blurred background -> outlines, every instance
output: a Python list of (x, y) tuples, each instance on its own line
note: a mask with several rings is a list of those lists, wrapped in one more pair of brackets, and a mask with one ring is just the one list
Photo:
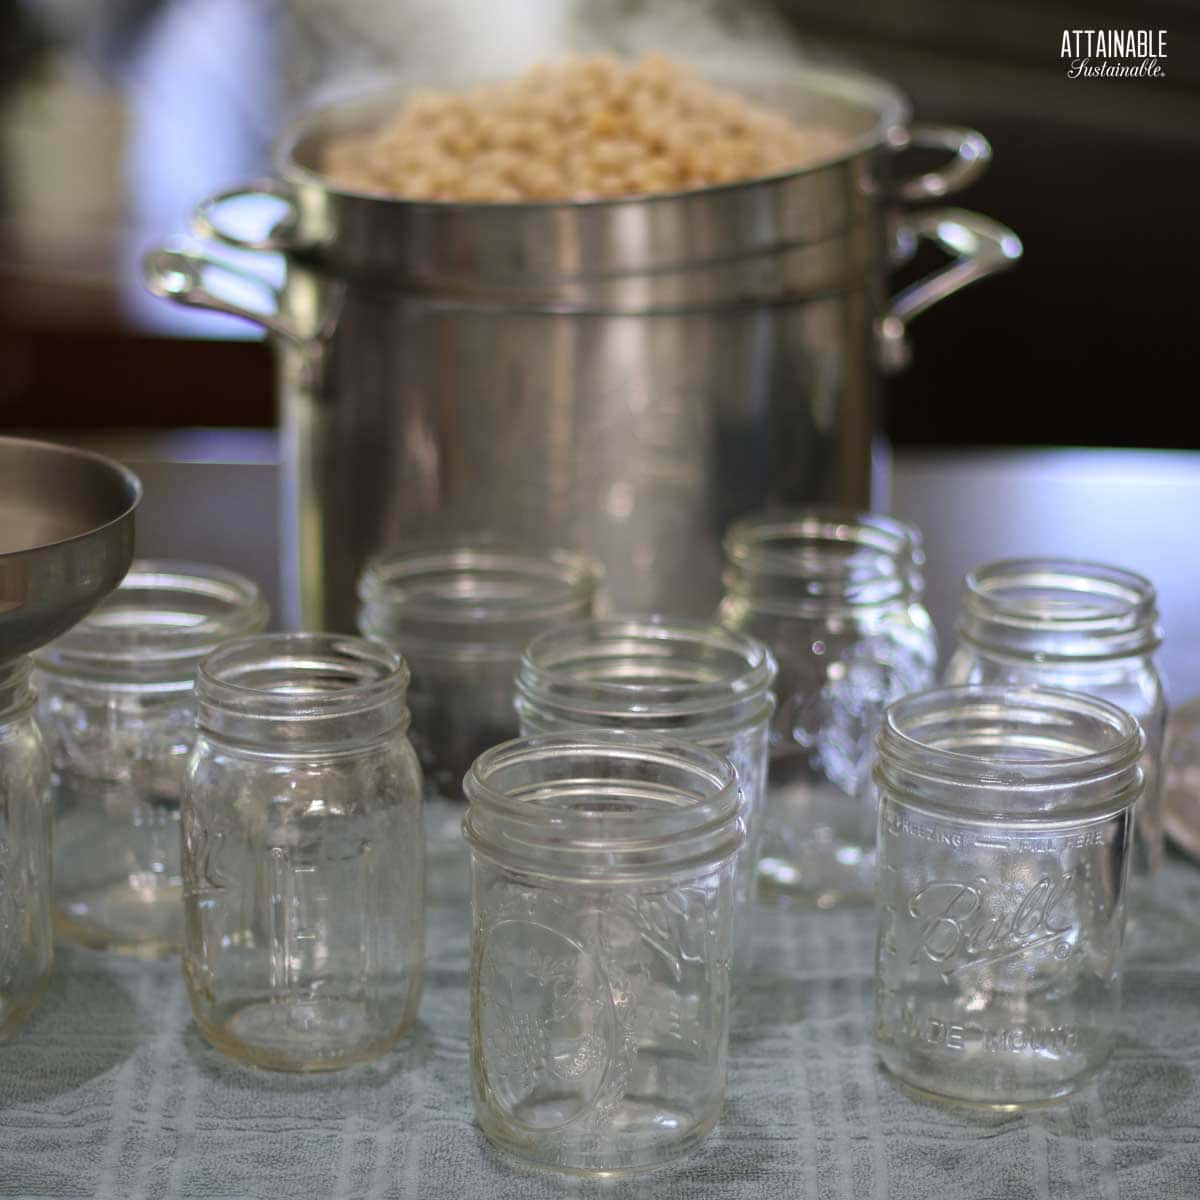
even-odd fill
[[(200, 197), (268, 172), (272, 139), (290, 115), (317, 99), (395, 72), (509, 74), (568, 45), (630, 53), (649, 46), (706, 63), (726, 78), (752, 71), (763, 56), (854, 62), (893, 81), (910, 96), (917, 119), (976, 126), (993, 142), (995, 162), (961, 202), (1014, 228), (1025, 242), (1019, 266), (936, 307), (914, 324), (912, 366), (885, 380), (880, 425), (895, 449), (894, 470), (876, 502), (924, 527), (931, 560), (929, 607), (948, 641), (963, 571), (978, 561), (1018, 553), (1066, 553), (1124, 563), (1153, 576), (1162, 596), (1175, 696), (1200, 695), (1200, 608), (1194, 603), (1195, 522), (1200, 513), (1200, 455), (1195, 389), (1195, 280), (1200, 270), (1200, 4), (1188, 0), (804, 0), (511, 0), (503, 5), (469, 0), (0, 0), (0, 429), (71, 439), (124, 458), (147, 485), (139, 523), (139, 552), (217, 561), (257, 577), (286, 624), (296, 588), (277, 530), (279, 463), (272, 357), (258, 329), (236, 319), (170, 306), (143, 291), (138, 263), (148, 247), (173, 239), (185, 244), (189, 216)], [(1165, 79), (1069, 80), (1060, 53), (1063, 29), (1123, 26), (1168, 30)], [(895, 276), (895, 288), (941, 264), (929, 250)]]
[[(272, 136), (288, 115), (318, 95), (365, 76), (466, 61), (494, 74), (516, 69), (574, 36), (619, 50), (640, 40), (703, 52), (733, 70), (767, 48), (796, 56), (829, 55), (857, 62), (893, 80), (910, 95), (918, 118), (974, 125), (994, 142), (995, 162), (964, 202), (1013, 226), (1027, 248), (1020, 268), (930, 312), (915, 325), (913, 367), (888, 382), (883, 424), (896, 446), (960, 445), (1200, 446), (1191, 375), (1196, 343), (1191, 283), (1200, 264), (1200, 15), (1196, 3), (1026, 0), (779, 0), (773, 3), (578, 3), (530, 0), (498, 10), (485, 4), (343, 0), (0, 0), (0, 425), (8, 429), (114, 427), (270, 427), (274, 420), (270, 357), (258, 331), (238, 321), (174, 308), (143, 293), (136, 264), (147, 246), (184, 231), (191, 208), (206, 193), (266, 172)], [(1127, 24), (1168, 30), (1167, 76), (1160, 80), (1068, 80), (1059, 55), (1062, 30)]]

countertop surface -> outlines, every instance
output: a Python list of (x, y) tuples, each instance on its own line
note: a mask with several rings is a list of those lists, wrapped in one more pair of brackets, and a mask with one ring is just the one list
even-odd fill
[[(1080, 449), (899, 451), (880, 475), (878, 506), (918, 525), (925, 537), (927, 600), (945, 652), (950, 649), (962, 576), (971, 567), (996, 558), (1032, 554), (1063, 555), (1109, 562), (1143, 572), (1157, 585), (1166, 637), (1160, 657), (1174, 703), (1200, 694), (1200, 553), (1196, 534), (1200, 518), (1200, 452)], [(119, 457), (139, 472), (146, 494), (138, 515), (138, 554), (218, 562), (248, 574), (262, 585), (275, 615), (284, 612), (285, 581), (277, 543), (278, 438), (272, 431), (182, 430), (171, 433), (92, 433), (85, 436), (53, 435)]]

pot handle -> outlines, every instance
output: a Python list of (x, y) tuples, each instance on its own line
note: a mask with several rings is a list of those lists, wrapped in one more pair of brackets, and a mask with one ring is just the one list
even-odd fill
[(886, 371), (897, 371), (908, 365), (911, 355), (907, 337), (907, 324), (933, 305), (972, 283), (1013, 266), (1023, 254), (1022, 242), (1011, 229), (981, 214), (955, 208), (939, 208), (907, 214), (902, 220), (906, 234), (916, 239), (933, 242), (954, 260), (950, 265), (905, 288), (894, 297), (887, 312), (877, 323), (878, 348), (881, 364)]
[(911, 203), (944, 198), (967, 187), (983, 174), (992, 159), (991, 145), (981, 133), (969, 128), (945, 125), (918, 123), (909, 128), (907, 139), (896, 148), (945, 149), (955, 155), (945, 167), (899, 183), (896, 188), (896, 198)]
[[(279, 294), (268, 282), (253, 274), (196, 251), (160, 247), (148, 252), (143, 261), (143, 279), (148, 291), (159, 297), (180, 304), (241, 317), (295, 343), (303, 344), (305, 339), (297, 328), (279, 312)], [(241, 298), (248, 285), (267, 300), (265, 308), (253, 307)], [(234, 282), (237, 292), (221, 294), (221, 276)]]
[[(201, 201), (196, 207), (191, 218), (191, 229), (196, 237), (245, 250), (286, 252), (298, 248), (296, 234), (298, 213), (293, 193), (287, 185), (269, 177), (245, 185), (220, 191)], [(286, 207), (286, 211), (263, 236), (256, 238), (243, 238), (225, 228), (220, 224), (220, 211), (225, 205), (254, 197), (267, 197), (282, 202)]]

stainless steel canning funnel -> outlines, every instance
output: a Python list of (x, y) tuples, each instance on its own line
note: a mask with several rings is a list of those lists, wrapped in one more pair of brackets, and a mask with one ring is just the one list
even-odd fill
[(99, 455), (64, 446), (18, 438), (0, 437), (0, 664), (40, 648), (83, 618), (125, 575), (133, 555), (134, 512), (141, 498), (141, 484), (129, 470)]

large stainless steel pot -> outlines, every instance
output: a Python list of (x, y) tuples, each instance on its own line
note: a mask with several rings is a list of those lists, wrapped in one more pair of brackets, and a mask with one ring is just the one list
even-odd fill
[[(836, 159), (781, 177), (667, 196), (579, 203), (486, 205), (399, 201), (338, 191), (314, 170), (323, 137), (370, 121), (397, 95), (311, 113), (277, 146), (277, 178), (219, 194), (197, 209), (196, 231), (215, 242), (287, 255), (286, 283), (254, 308), (229, 287), (231, 266), (209, 252), (158, 250), (147, 258), (148, 287), (174, 301), (243, 315), (267, 328), (275, 345), (285, 449), (285, 546), (288, 575), (299, 579), (299, 608), (290, 619), (308, 627), (352, 628), (355, 576), (369, 553), (418, 533), (483, 529), (536, 544), (576, 547), (605, 561), (614, 608), (710, 613), (719, 591), (719, 532), (732, 517), (765, 504), (823, 500), (868, 503), (878, 372), (904, 364), (906, 323), (933, 303), (1018, 259), (1022, 247), (1013, 232), (977, 214), (946, 208), (902, 212), (898, 204), (942, 198), (975, 179), (990, 158), (988, 143), (972, 130), (910, 125), (909, 105), (886, 83), (848, 72), (809, 71), (785, 86), (742, 88), (800, 118), (832, 126), (844, 134), (844, 150)], [(257, 192), (280, 198), (287, 212), (261, 239), (239, 238), (228, 230), (228, 205)], [(923, 238), (937, 243), (953, 260), (945, 269), (888, 299), (886, 275)], [(895, 153), (911, 145), (949, 150), (949, 166), (902, 182), (892, 180)]]

